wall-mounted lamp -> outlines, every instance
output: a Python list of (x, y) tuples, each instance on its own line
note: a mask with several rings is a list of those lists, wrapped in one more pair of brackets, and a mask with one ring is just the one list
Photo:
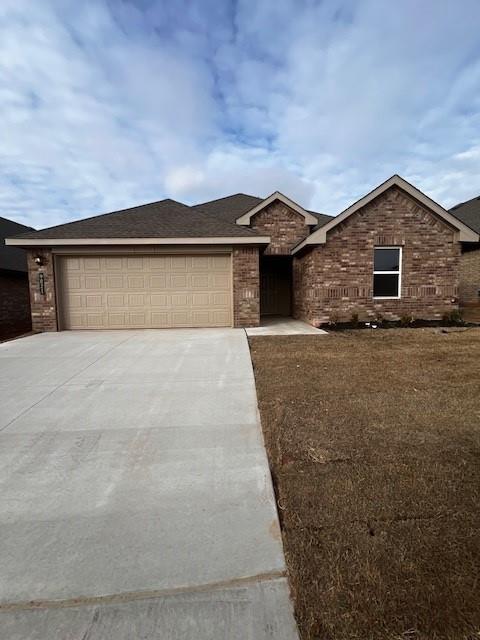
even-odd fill
[(35, 256), (34, 259), (35, 264), (39, 265), (37, 266), (42, 266), (44, 263), (44, 258), (41, 256)]

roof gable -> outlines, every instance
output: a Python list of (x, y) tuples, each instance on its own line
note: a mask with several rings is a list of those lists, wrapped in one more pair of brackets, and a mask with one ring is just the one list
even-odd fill
[(478, 242), (479, 238), (478, 234), (438, 204), (432, 200), (422, 192), (398, 175), (394, 175), (376, 188), (360, 199), (330, 221), (319, 228), (294, 248), (292, 253), (296, 253), (303, 248), (308, 245), (324, 244), (327, 239), (327, 233), (362, 208), (393, 186), (397, 186), (453, 227), (459, 232), (459, 240), (467, 242)]
[(249, 225), (253, 216), (261, 211), (270, 204), (278, 200), (289, 207), (304, 218), (305, 222), (305, 225), (318, 225), (318, 218), (308, 211), (278, 191), (276, 191), (258, 203), (242, 215), (235, 220), (238, 225)]

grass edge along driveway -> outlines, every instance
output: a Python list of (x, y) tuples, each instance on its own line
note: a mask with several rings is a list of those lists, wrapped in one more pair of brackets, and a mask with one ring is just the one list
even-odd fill
[(249, 338), (262, 423), (280, 513), (286, 554), (297, 619), (304, 640), (384, 639), (471, 639), (480, 637), (480, 329), (443, 332), (438, 328), (340, 332), (323, 338), (308, 336)]

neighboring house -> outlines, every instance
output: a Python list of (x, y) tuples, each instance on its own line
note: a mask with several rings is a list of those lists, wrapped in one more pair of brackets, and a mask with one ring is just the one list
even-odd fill
[(31, 330), (30, 298), (28, 282), (27, 263), (25, 251), (21, 249), (5, 245), (5, 237), (34, 230), (32, 228), (4, 218), (0, 216), (0, 339), (21, 332)]
[(381, 316), (395, 320), (404, 316), (436, 320), (457, 309), (461, 243), (479, 242), (478, 234), (399, 176), (395, 175), (335, 218), (308, 211), (277, 191), (266, 199), (238, 194), (190, 207), (170, 199), (65, 224), (8, 240), (10, 245), (27, 248), (31, 286), (33, 327), (37, 330), (233, 326), (239, 327), (259, 325), (261, 314), (292, 315), (317, 326), (331, 321), (349, 321), (355, 313), (361, 320)]
[[(476, 307), (480, 311), (480, 243), (465, 243), (462, 248), (462, 253), (460, 261), (460, 285), (459, 290), (460, 304), (464, 307)], [(474, 231), (480, 234), (480, 196), (463, 203), (458, 204), (449, 211)]]

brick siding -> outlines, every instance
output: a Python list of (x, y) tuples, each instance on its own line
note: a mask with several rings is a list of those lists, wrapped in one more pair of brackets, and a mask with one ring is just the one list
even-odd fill
[[(27, 251), (27, 261), (29, 277), (30, 298), (32, 321), (32, 329), (36, 331), (57, 331), (57, 317), (54, 272), (53, 257), (50, 249), (35, 249)], [(39, 280), (39, 274), (44, 273), (45, 294), (40, 293)], [(44, 265), (37, 265), (33, 259), (37, 256), (41, 256), (44, 261)]]
[(28, 278), (27, 273), (6, 270), (0, 272), (0, 338), (5, 338), (17, 334), (31, 330), (31, 321)]
[(467, 306), (474, 305), (480, 305), (480, 247), (473, 250), (467, 250), (461, 255), (460, 264), (460, 284), (459, 291), (460, 303)]
[(275, 201), (254, 216), (251, 220), (250, 227), (263, 235), (271, 237), (271, 242), (265, 250), (263, 255), (289, 255), (292, 248), (308, 235), (310, 231), (309, 226), (305, 225), (304, 217), (300, 215), (281, 202)]
[(259, 252), (258, 248), (240, 248), (234, 248), (232, 252), (234, 324), (235, 327), (247, 327), (258, 326), (260, 321), (260, 292), (259, 269)]
[[(316, 326), (331, 321), (348, 322), (356, 312), (361, 320), (369, 320), (380, 316), (395, 321), (405, 315), (418, 319), (441, 319), (444, 314), (458, 308), (458, 296), (460, 245), (452, 228), (397, 187), (393, 187), (327, 233), (327, 244), (314, 247), (294, 259), (294, 315)], [(374, 246), (402, 246), (402, 290), (400, 300), (373, 300), (373, 270)]]

